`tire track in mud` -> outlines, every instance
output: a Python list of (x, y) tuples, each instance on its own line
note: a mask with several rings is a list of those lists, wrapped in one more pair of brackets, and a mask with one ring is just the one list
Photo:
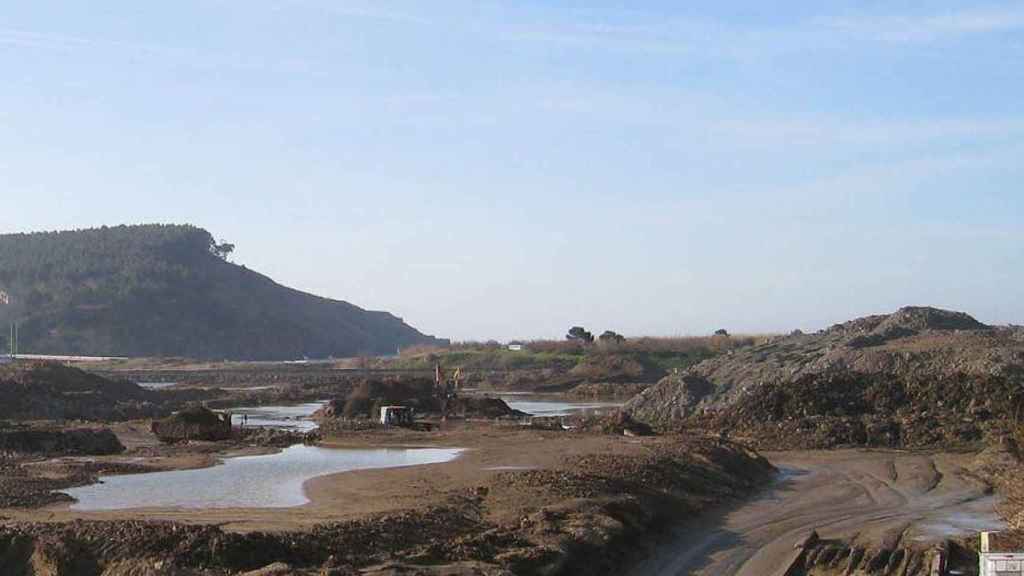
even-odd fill
[(731, 576), (766, 576), (780, 569), (792, 555), (794, 544), (814, 529), (824, 538), (855, 542), (859, 546), (891, 549), (902, 544), (924, 544), (945, 539), (961, 527), (965, 533), (985, 523), (1000, 527), (994, 511), (995, 501), (985, 485), (960, 470), (972, 458), (968, 455), (934, 455), (846, 450), (829, 452), (792, 452), (767, 455), (774, 465), (785, 472), (775, 486), (749, 502), (682, 526), (672, 541), (659, 547), (649, 558), (629, 573), (635, 576)]

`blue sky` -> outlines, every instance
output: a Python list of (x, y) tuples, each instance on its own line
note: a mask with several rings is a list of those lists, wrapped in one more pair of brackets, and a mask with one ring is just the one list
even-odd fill
[(184, 0), (177, 2), (3, 2), (0, 6), (0, 232), (144, 222), (189, 222), (239, 246), (234, 260), (300, 289), (395, 313), (426, 332), (457, 338), (560, 337), (573, 323), (635, 335), (808, 329), (913, 303), (967, 310), (986, 322), (1024, 322), (1024, 3), (798, 2), (775, 3), (550, 1), (545, 2)]

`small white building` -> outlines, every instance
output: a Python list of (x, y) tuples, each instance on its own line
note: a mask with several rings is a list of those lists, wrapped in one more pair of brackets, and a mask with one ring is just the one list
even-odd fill
[(523, 345), (521, 344), (509, 344), (508, 346), (508, 350), (513, 351), (522, 351), (523, 349)]
[(6, 291), (0, 290), (0, 305), (9, 305), (10, 303), (10, 299), (8, 294)]

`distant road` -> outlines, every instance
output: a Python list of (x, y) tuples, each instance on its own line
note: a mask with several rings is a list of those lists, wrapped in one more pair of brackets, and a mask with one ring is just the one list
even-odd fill
[(117, 360), (127, 360), (127, 358), (121, 357), (103, 357), (81, 356), (67, 356), (45, 355), (17, 354), (16, 359), (21, 360), (38, 360), (64, 362), (97, 362)]

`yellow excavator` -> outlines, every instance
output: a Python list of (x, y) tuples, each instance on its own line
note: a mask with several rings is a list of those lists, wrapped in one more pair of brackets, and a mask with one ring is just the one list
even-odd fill
[(461, 367), (457, 368), (450, 378), (446, 378), (444, 372), (439, 363), (435, 364), (435, 395), (438, 399), (441, 410), (441, 417), (442, 421), (446, 421), (448, 417), (451, 401), (457, 397), (461, 389), (462, 373)]

